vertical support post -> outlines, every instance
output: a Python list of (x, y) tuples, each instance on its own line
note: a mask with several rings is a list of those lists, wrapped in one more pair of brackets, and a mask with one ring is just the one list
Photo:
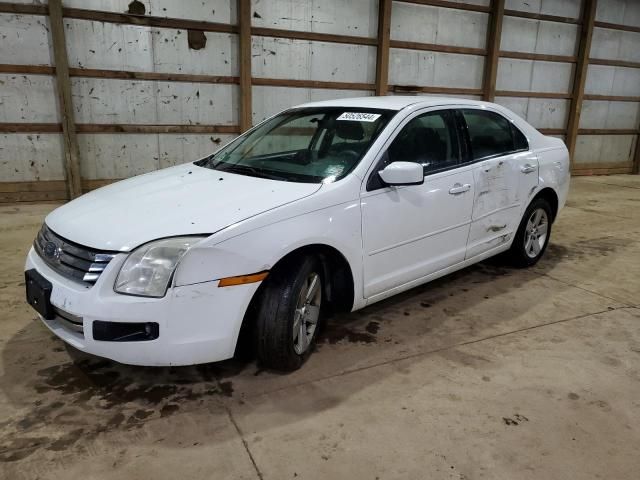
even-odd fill
[(251, 9), (250, 0), (237, 0), (238, 12), (239, 36), (239, 62), (240, 114), (239, 123), (241, 132), (244, 132), (252, 127), (252, 84), (251, 61)]
[(388, 90), (389, 53), (390, 43), (390, 28), (392, 4), (392, 0), (379, 0), (378, 26), (377, 49), (375, 95), (386, 95)]
[(56, 76), (56, 83), (60, 106), (60, 114), (62, 122), (64, 151), (64, 164), (67, 190), (71, 199), (78, 197), (82, 194), (82, 187), (79, 156), (79, 148), (77, 139), (72, 100), (68, 61), (66, 46), (61, 0), (49, 0), (49, 12)]
[(566, 143), (570, 156), (570, 167), (573, 171), (575, 149), (584, 94), (584, 89), (587, 75), (589, 59), (597, 5), (597, 0), (584, 0), (581, 18), (581, 25), (576, 66), (575, 67), (571, 101), (567, 126)]
[(501, 38), (502, 27), (504, 15), (505, 0), (492, 0), (490, 17), (487, 32), (487, 37), (486, 48), (487, 54), (485, 58), (483, 85), (483, 100), (493, 102), (495, 98), (497, 75)]
[(635, 152), (633, 160), (632, 169), (632, 173), (635, 174), (640, 174), (640, 132), (639, 130), (636, 140), (636, 145)]

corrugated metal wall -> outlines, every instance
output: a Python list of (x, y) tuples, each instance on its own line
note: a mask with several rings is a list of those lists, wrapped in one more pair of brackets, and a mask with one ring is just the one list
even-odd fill
[[(213, 151), (240, 131), (240, 114), (238, 0), (142, 0), (64, 0), (64, 22), (82, 178), (85, 188), (190, 160)], [(375, 89), (379, 6), (376, 0), (251, 0), (251, 119), (254, 124), (285, 107), (312, 100), (373, 94)], [(66, 198), (64, 156), (47, 5), (28, 1), (0, 4), (0, 64), (0, 124), (0, 201)], [(547, 133), (564, 137), (571, 105), (582, 16), (582, 0), (505, 0), (494, 98)], [(393, 1), (391, 7), (388, 94), (440, 94), (484, 98), (491, 0), (441, 1)], [(640, 119), (640, 2), (633, 0), (598, 0), (574, 162), (576, 173), (631, 171)]]

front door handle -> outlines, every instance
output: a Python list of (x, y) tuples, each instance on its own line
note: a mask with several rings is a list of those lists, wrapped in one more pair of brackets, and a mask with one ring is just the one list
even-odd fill
[(537, 168), (534, 166), (530, 164), (526, 164), (520, 169), (522, 173), (528, 174), (529, 173), (536, 171)]
[(453, 185), (453, 187), (449, 190), (449, 194), (455, 195), (467, 192), (471, 189), (471, 185), (469, 184), (465, 184), (463, 185), (459, 183), (457, 183)]

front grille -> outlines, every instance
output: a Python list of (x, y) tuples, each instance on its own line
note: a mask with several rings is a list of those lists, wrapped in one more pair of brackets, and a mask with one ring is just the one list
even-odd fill
[(117, 252), (96, 250), (70, 242), (56, 234), (44, 224), (43, 225), (34, 242), (34, 247), (39, 256), (56, 272), (68, 278), (81, 282), (90, 286), (96, 282), (100, 275)]

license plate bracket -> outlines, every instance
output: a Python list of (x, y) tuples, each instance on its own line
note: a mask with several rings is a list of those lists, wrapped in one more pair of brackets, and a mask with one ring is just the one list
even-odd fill
[(28, 303), (45, 319), (50, 320), (55, 318), (55, 312), (50, 300), (52, 289), (52, 284), (34, 269), (25, 271), (25, 278), (26, 298)]

